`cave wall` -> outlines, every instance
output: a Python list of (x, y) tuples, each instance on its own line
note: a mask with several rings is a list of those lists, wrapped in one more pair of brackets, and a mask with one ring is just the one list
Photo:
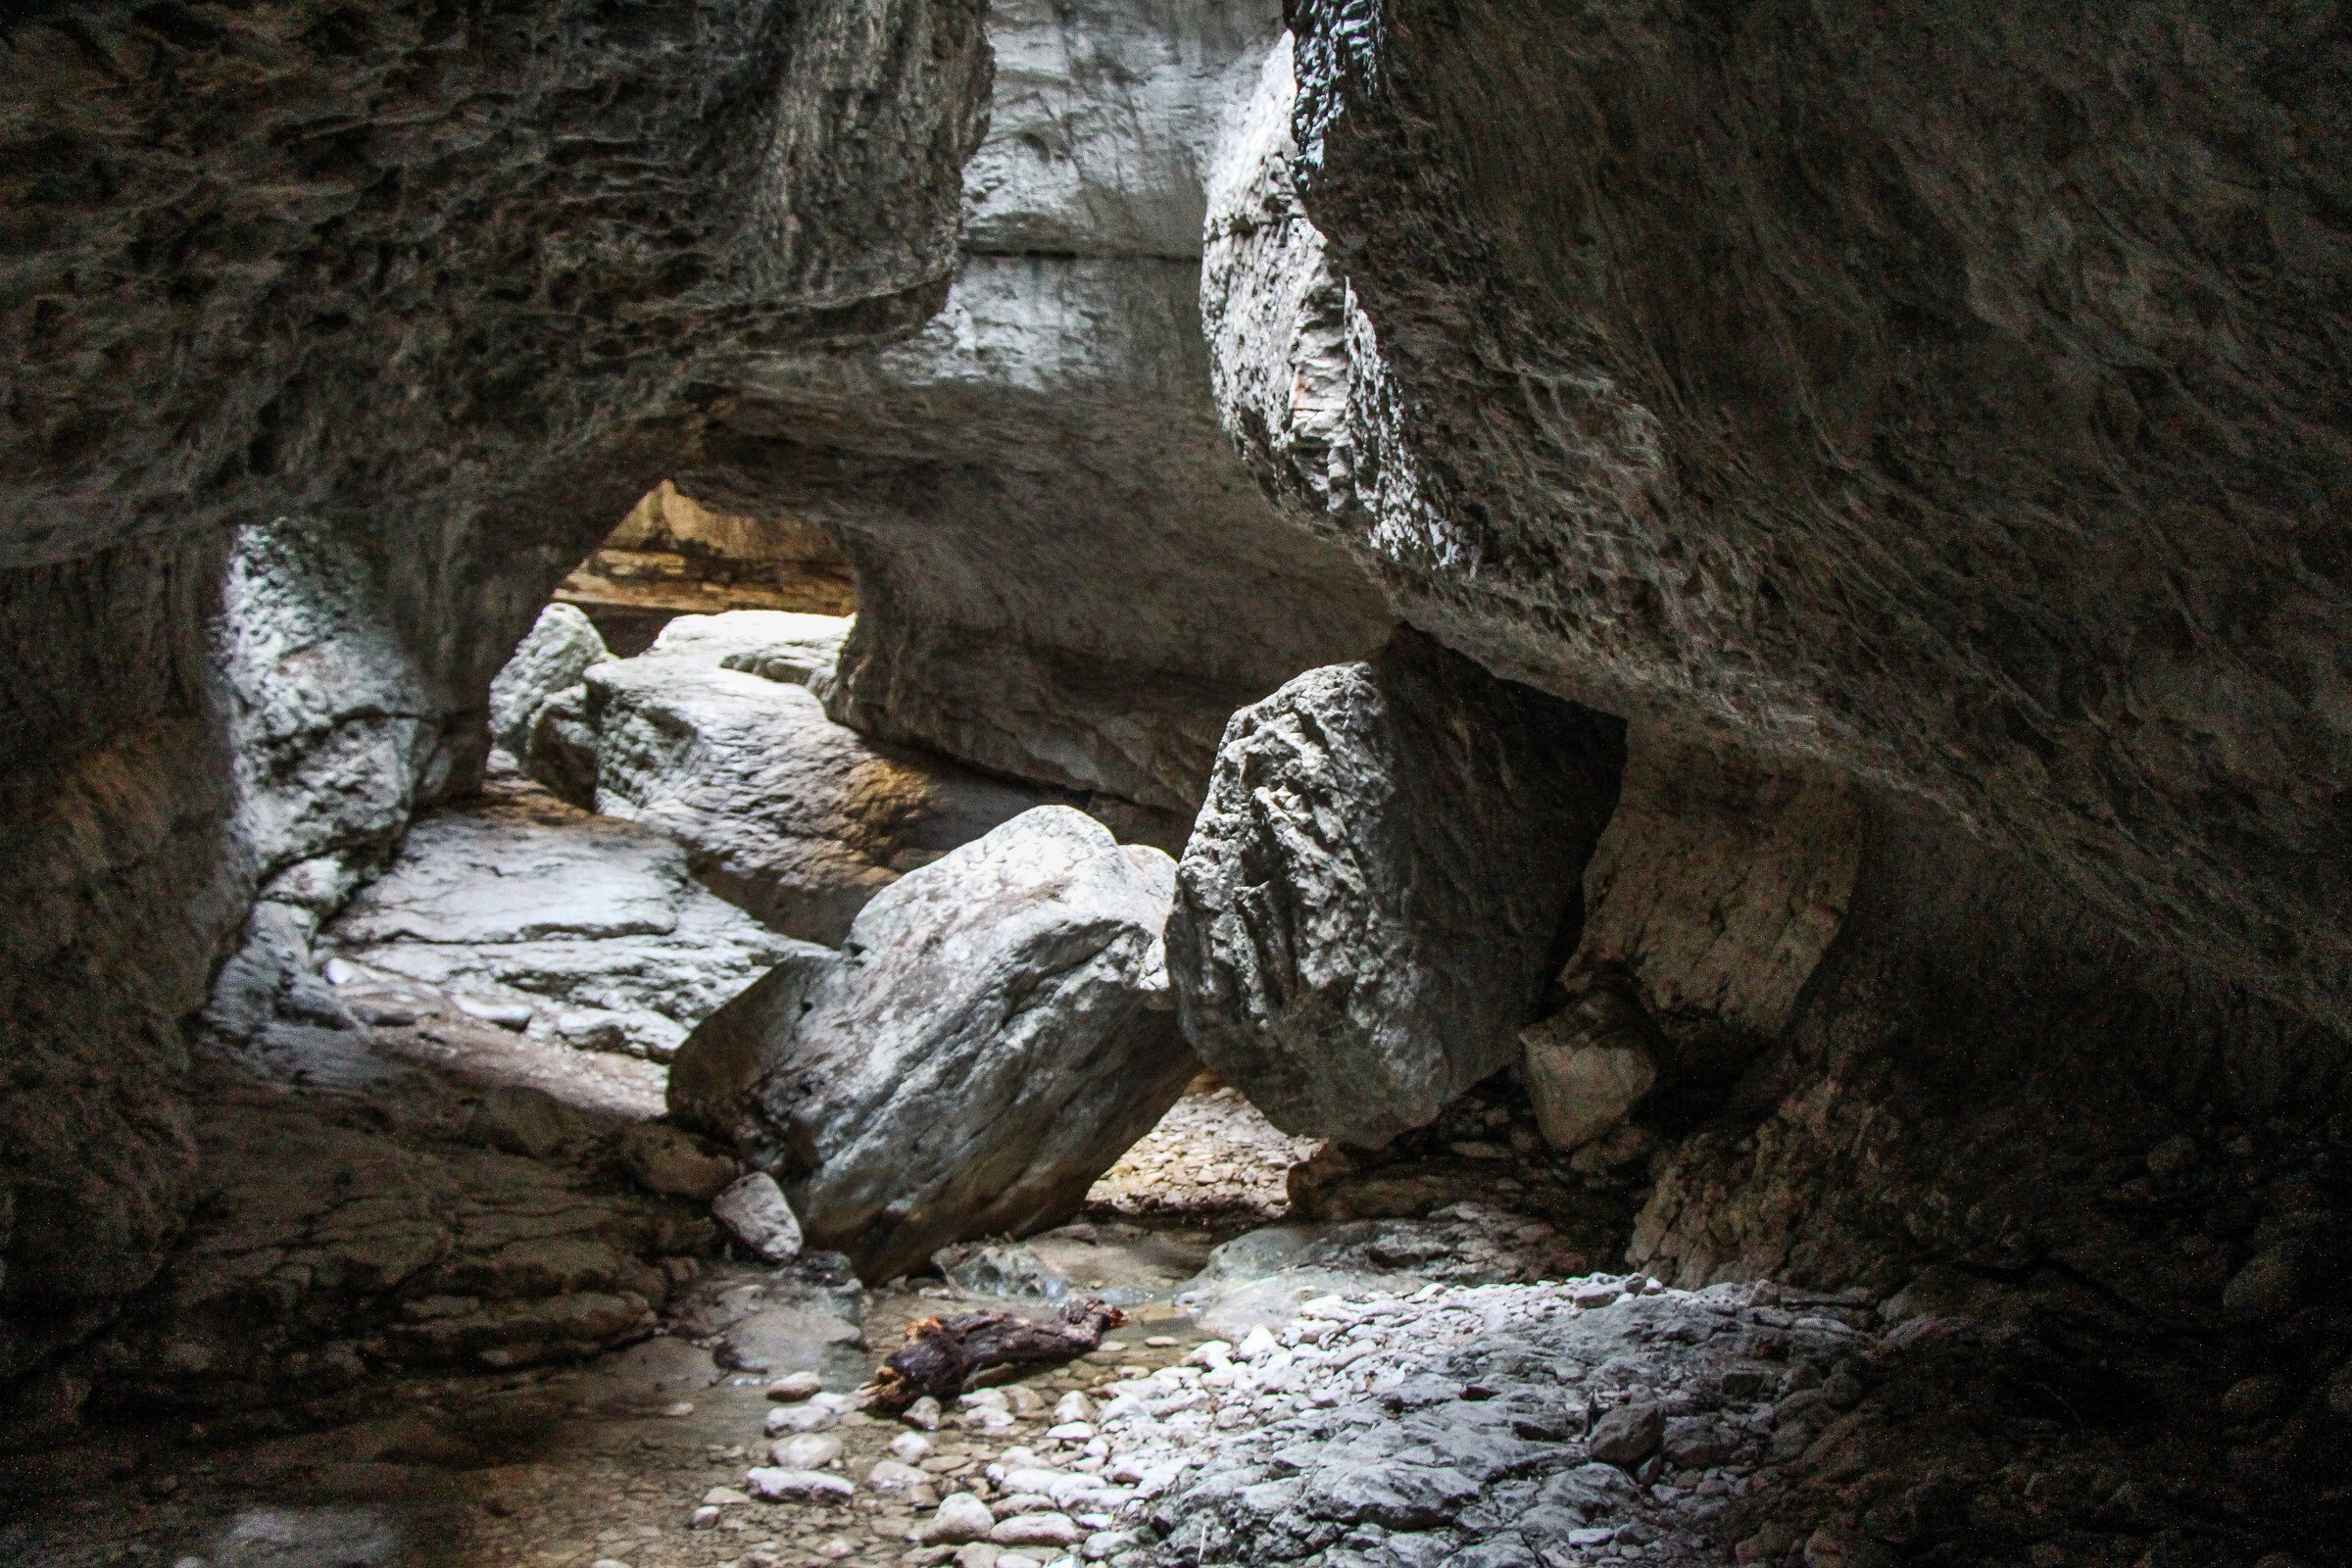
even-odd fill
[(890, 347), (775, 355), (755, 367), (678, 478), (684, 489), (731, 512), (819, 522), (842, 541), (857, 565), (859, 619), (829, 707), (841, 722), (1024, 779), (1113, 796), (1186, 819), (1198, 804), (1225, 716), (1301, 669), (1376, 648), (1390, 620), (1377, 593), (1340, 551), (1281, 520), (1220, 435), (1197, 316), (1204, 170), (1215, 142), (1280, 26), (1271, 0), (1090, 0), (1073, 5), (1022, 0), (993, 7), (988, 24), (998, 63), (990, 130), (966, 172), (960, 270), (943, 312), (917, 336)]
[(0, 918), (0, 1379), (81, 1334), (160, 1264), (197, 1186), (182, 1027), (264, 892), (324, 856), (381, 850), (412, 807), (478, 775), (487, 683), (556, 584), (689, 442), (710, 385), (749, 350), (906, 331), (938, 307), (952, 263), (960, 169), (979, 134), (990, 70), (975, 0), (668, 0), (619, 9), (573, 0), (398, 1), (362, 10), (306, 0), (251, 5), (53, 0), (0, 19), (0, 215), (11, 254), (0, 313), (12, 381), (0, 433), (0, 759), (8, 912)]
[(2121, 930), (2335, 1021), (2347, 1022), (2343, 514), (2346, 51), (2330, 14), (2224, 6), (2024, 8), (2003, 4), (1633, 6), (1502, 0), (1298, 0), (1297, 97), (1274, 79), (1212, 205), (1206, 308), (1227, 417), (1267, 480), (1368, 565), (1414, 622), (1504, 673), (1614, 712), (1653, 717), (1913, 796), (2038, 869)]
[[(1202, 312), (1226, 428), (1289, 514), (1355, 557), (1408, 622), (1504, 675), (1631, 720), (1625, 794), (1586, 877), (1583, 942), (1561, 977), (1571, 1001), (1529, 1050), (1638, 1043), (1658, 1078), (1629, 1121), (1580, 1122), (1573, 1163), (1646, 1166), (1628, 1260), (1685, 1283), (1764, 1276), (1888, 1289), (1926, 1262), (1999, 1281), (2059, 1280), (2135, 1334), (2213, 1331), (2231, 1284), (2289, 1247), (2340, 1258), (2338, 1160), (2346, 1100), (2340, 678), (2344, 598), (2327, 539), (2344, 480), (2340, 210), (2319, 145), (2339, 132), (2342, 52), (2271, 13), (2032, 13), (2001, 6), (1659, 8), (1300, 3), (1210, 175)], [(2341, 1350), (2315, 1331), (2279, 1340), (2316, 1365)]]

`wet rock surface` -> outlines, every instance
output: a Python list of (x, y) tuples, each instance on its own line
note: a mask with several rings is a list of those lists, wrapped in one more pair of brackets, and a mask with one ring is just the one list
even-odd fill
[(1174, 868), (1160, 851), (1118, 844), (1107, 829), (1069, 807), (1040, 807), (890, 886), (859, 913), (837, 962), (784, 965), (702, 1026), (680, 1053), (669, 1095), (680, 1119), (726, 1138), (782, 1180), (813, 1245), (846, 1250), (868, 1279), (899, 1273), (947, 1243), (1001, 1231), (1025, 1232), (1075, 1212), (1095, 1179), (1174, 1102), (1198, 1069), (1168, 1007), (1160, 938)]
[(1168, 938), (1172, 981), (1187, 1035), (1205, 1060), (1287, 1131), (1375, 1147), (1435, 1119), (1449, 1102), (1513, 1058), (1578, 903), (1578, 878), (1614, 802), (1623, 742), (1615, 721), (1505, 681), (1408, 630), (1370, 662), (1310, 671), (1231, 720), (1208, 797), (1185, 852)]

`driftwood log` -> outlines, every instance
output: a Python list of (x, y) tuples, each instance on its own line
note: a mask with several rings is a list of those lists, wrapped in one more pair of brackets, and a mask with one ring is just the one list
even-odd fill
[(863, 1392), (871, 1408), (900, 1412), (924, 1396), (949, 1397), (971, 1389), (977, 1376), (997, 1366), (1065, 1361), (1099, 1348), (1103, 1333), (1126, 1322), (1125, 1313), (1097, 1299), (1065, 1303), (1057, 1323), (995, 1310), (926, 1319), (908, 1325), (906, 1343), (888, 1358)]

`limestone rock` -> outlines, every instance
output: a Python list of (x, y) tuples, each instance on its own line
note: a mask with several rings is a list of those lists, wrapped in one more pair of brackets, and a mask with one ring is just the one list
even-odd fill
[(1411, 632), (1401, 632), (1374, 662), (1312, 670), (1230, 721), (1209, 794), (1185, 854), (1168, 937), (1172, 979), (1187, 1034), (1203, 1058), (1285, 1130), (1375, 1146), (1434, 1118), (1448, 1101), (1512, 1058), (1577, 899), (1577, 881), (1613, 802), (1623, 747), (1615, 721), (1506, 682)]
[(704, 1201), (715, 1199), (739, 1174), (734, 1160), (705, 1147), (702, 1141), (676, 1127), (661, 1122), (646, 1122), (629, 1129), (621, 1141), (621, 1158), (641, 1184), (656, 1194)]
[(599, 665), (588, 673), (580, 724), (594, 748), (597, 809), (659, 830), (688, 846), (694, 871), (704, 884), (772, 927), (808, 941), (837, 944), (866, 901), (896, 878), (1031, 808), (1038, 796), (906, 751), (878, 745), (828, 718), (816, 697), (799, 684), (751, 672), (752, 668), (819, 674), (842, 628), (829, 617), (740, 612), (674, 624), (645, 657)]
[(852, 616), (758, 610), (734, 610), (709, 614), (678, 615), (667, 622), (647, 650), (647, 657), (691, 660), (757, 674), (770, 680), (818, 690), (821, 696), (855, 624)]
[(669, 1094), (679, 1119), (735, 1139), (750, 1158), (781, 1178), (812, 1245), (847, 1251), (866, 1278), (885, 1278), (964, 1237), (1040, 1228), (1075, 1210), (1092, 1181), (1174, 1102), (1198, 1066), (1167, 1014), (1161, 938), (1174, 868), (1157, 850), (1118, 845), (1108, 830), (1068, 807), (1041, 807), (895, 883), (869, 903), (851, 929), (840, 962), (782, 966), (707, 1022), (681, 1051)]
[(1638, 984), (1641, 1008), (1670, 1029), (1685, 1019), (1768, 1040), (1783, 1035), (1794, 1020), (1799, 998), (1842, 927), (1862, 859), (1863, 814), (1851, 788), (1814, 769), (1740, 756), (1725, 747), (1680, 742), (1646, 723), (1629, 725), (1627, 763), (1618, 805), (1585, 873), (1585, 926), (1571, 973), (1621, 969)]
[(777, 935), (701, 888), (688, 872), (688, 853), (667, 838), (629, 823), (583, 813), (519, 786), (501, 788), (483, 807), (425, 817), (413, 826), (392, 868), (359, 894), (323, 934), (325, 947), (379, 973), (407, 977), (488, 1003), (534, 1004), (530, 1029), (580, 1046), (664, 1059), (699, 1022), (762, 972), (804, 946)]
[[(726, 511), (822, 522), (857, 564), (860, 614), (829, 710), (860, 732), (934, 749), (994, 772), (1115, 797), (1187, 819), (1197, 807), (1225, 716), (1301, 669), (1368, 653), (1392, 620), (1370, 584), (1340, 551), (1280, 518), (1218, 431), (1198, 321), (1203, 176), (1222, 124), (1283, 23), (1275, 0), (1167, 6), (1154, 0), (1007, 1), (988, 14), (998, 74), (988, 135), (965, 172), (964, 259), (943, 314), (921, 333), (884, 349), (772, 360), (777, 384), (742, 409), (679, 477), (683, 489)], [(1125, 838), (1181, 842), (1122, 822)]]
[[(13, 166), (108, 174), (36, 181), (9, 199), (20, 239), (0, 314), (6, 360), (42, 395), (0, 438), (0, 666), (9, 671), (0, 713), (0, 1008), (12, 1090), (0, 1111), (1, 1377), (90, 1332), (109, 1302), (151, 1279), (199, 1195), (184, 1034), (265, 876), (317, 855), (320, 839), (387, 849), (409, 808), (469, 786), (486, 746), (485, 688), (565, 569), (595, 544), (682, 440), (695, 365), (821, 335), (830, 344), (907, 329), (936, 308), (953, 269), (961, 171), (985, 120), (988, 67), (980, 0), (653, 6), (616, 27), (549, 25), (410, 0), (346, 11), (299, 0), (265, 24), (112, 7), (12, 9), (0, 135)], [(209, 649), (240, 527), (315, 521), (412, 676), (366, 693), (336, 649), (286, 644), (285, 675), (315, 664), (325, 703), (237, 760), (237, 704)], [(258, 856), (231, 812), (275, 783), (293, 785), (251, 818), (277, 847)]]
[(1658, 1082), (1659, 1073), (1640, 1004), (1613, 986), (1595, 985), (1582, 994), (1570, 1007), (1522, 1033), (1524, 1078), (1544, 1140), (1560, 1151), (1575, 1151), (1618, 1127)]
[[(645, 495), (593, 554), (565, 578), (557, 593), (560, 602), (586, 607), (620, 634), (678, 612), (757, 609), (838, 616), (854, 611), (855, 589), (848, 561), (822, 529), (793, 519), (745, 517), (705, 510), (665, 480)], [(640, 643), (623, 638), (624, 653), (641, 652)]]
[(739, 1177), (712, 1200), (711, 1212), (728, 1231), (756, 1255), (770, 1263), (787, 1262), (802, 1250), (803, 1229), (774, 1178), (761, 1170)]
[(612, 656), (585, 613), (568, 604), (552, 604), (542, 611), (532, 629), (490, 684), (489, 701), (491, 732), (494, 742), (518, 758), (525, 754), (533, 725), (547, 700), (578, 684), (590, 666), (609, 661)]
[[(2339, 833), (2328, 790), (2352, 762), (2332, 685), (2298, 674), (2344, 641), (2352, 600), (2306, 575), (2309, 546), (2344, 466), (2330, 355), (2340, 315), (2327, 295), (2275, 290), (2271, 262), (2188, 235), (2250, 189), (2334, 158), (2300, 141), (2286, 106), (2343, 90), (2340, 61), (2290, 90), (2211, 75), (2156, 31), (2113, 31), (2080, 11), (1903, 2), (1859, 35), (1840, 17), (1486, 6), (1471, 26), (1423, 2), (1369, 14), (1348, 0), (1293, 5), (1297, 88), (1270, 70), (1255, 137), (1212, 185), (1203, 303), (1226, 418), (1263, 479), (1373, 570), (1413, 623), (1516, 677), (1615, 712), (1711, 728), (1738, 749), (1800, 757), (1939, 809), (2050, 878), (2129, 939), (2166, 945), (2343, 1027), (2352, 1016), (2352, 906), (2343, 863), (2315, 876), (2311, 849)], [(2200, 0), (2188, 24), (2230, 59), (2299, 55), (2309, 35), (2270, 13)], [(2105, 133), (2137, 116), (2108, 95), (2120, 73), (2153, 111), (2142, 135)], [(2245, 135), (2184, 108), (2220, 100), (2244, 106)], [(2349, 265), (2331, 226), (2308, 265), (2335, 277)], [(2212, 339), (2216, 314), (2246, 323), (2246, 352)]]

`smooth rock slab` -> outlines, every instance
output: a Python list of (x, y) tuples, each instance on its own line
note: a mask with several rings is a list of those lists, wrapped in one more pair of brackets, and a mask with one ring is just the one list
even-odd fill
[(413, 825), (391, 869), (358, 894), (322, 934), (327, 948), (366, 967), (457, 993), (481, 1007), (533, 1007), (521, 1026), (579, 1047), (665, 1059), (695, 1025), (781, 959), (821, 951), (775, 934), (695, 883), (682, 847), (643, 827), (580, 812), (519, 782), (497, 784), (487, 804), (423, 818)]
[(758, 1467), (746, 1472), (747, 1487), (753, 1496), (765, 1501), (795, 1501), (849, 1502), (855, 1498), (856, 1489), (846, 1478), (821, 1471), (798, 1470), (775, 1467)]
[(1232, 718), (1183, 863), (1168, 937), (1171, 976), (1185, 1031), (1202, 1056), (1285, 1131), (1376, 1146), (1433, 1119), (1446, 1103), (1518, 1054), (1517, 1030), (1530, 1021), (1585, 864), (1613, 806), (1624, 751), (1617, 721), (1505, 681), (1409, 630), (1398, 633), (1374, 662), (1313, 669)]
[(1174, 1102), (1198, 1066), (1167, 1014), (1160, 940), (1174, 869), (1159, 851), (1118, 844), (1106, 828), (1068, 807), (1038, 808), (888, 888), (858, 916), (837, 964), (782, 967), (708, 1021), (682, 1050), (668, 1092), (679, 1119), (735, 1140), (750, 1159), (782, 1178), (811, 1245), (845, 1251), (865, 1278), (888, 1278), (957, 1239), (1041, 1228), (1075, 1212), (1091, 1183)]

